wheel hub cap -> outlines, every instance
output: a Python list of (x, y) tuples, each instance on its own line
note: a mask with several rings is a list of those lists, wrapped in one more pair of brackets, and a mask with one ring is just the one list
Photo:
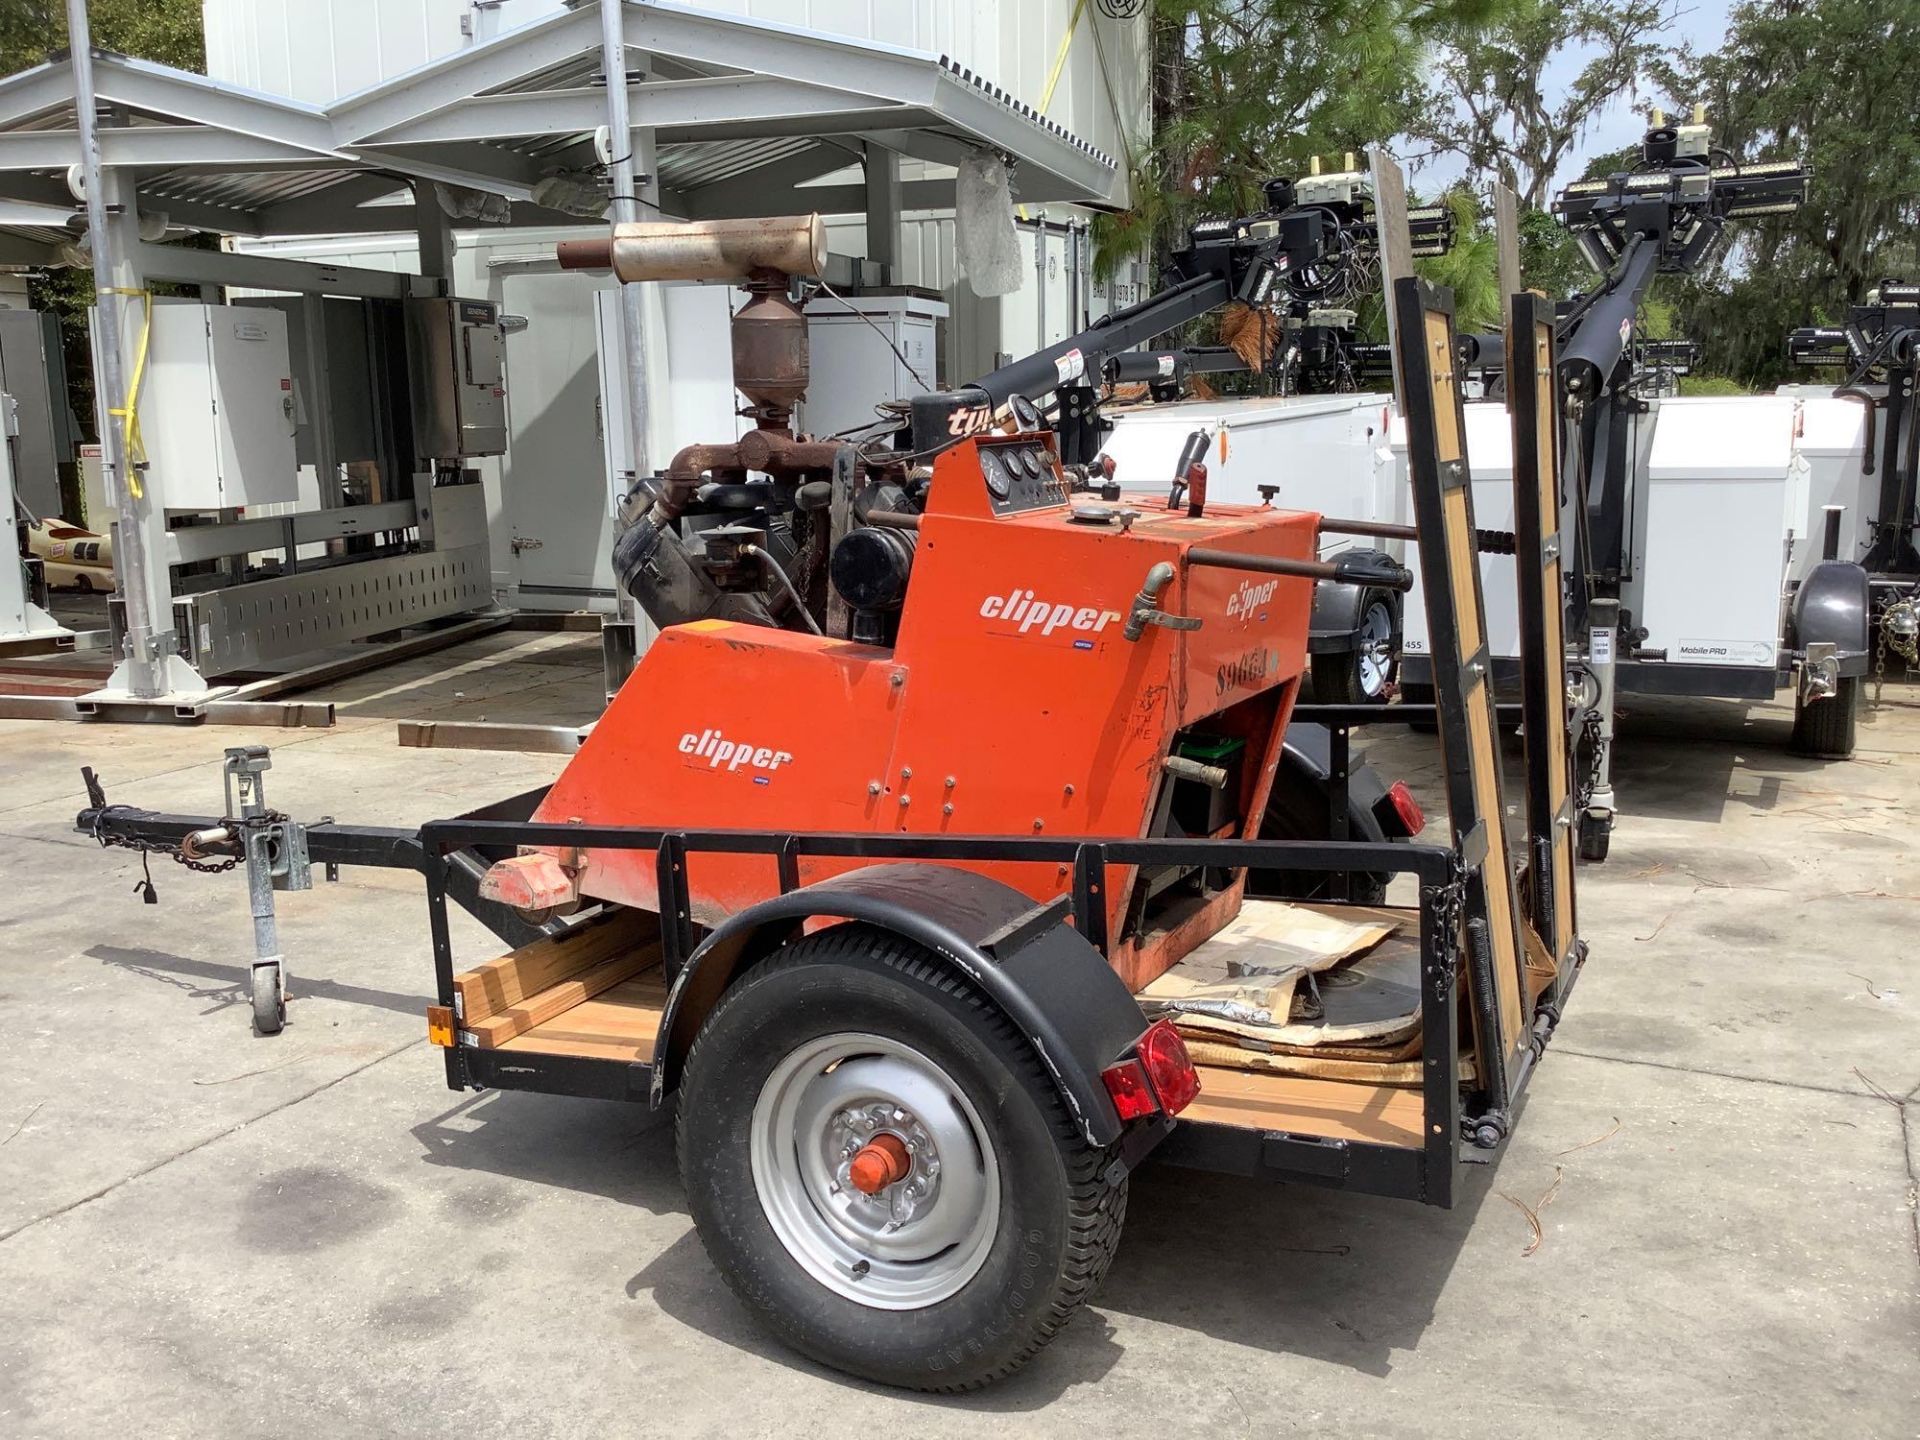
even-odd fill
[(753, 1114), (750, 1154), (754, 1182), (768, 1223), (787, 1251), (812, 1277), (836, 1292), (879, 1309), (913, 1309), (936, 1303), (959, 1291), (983, 1264), (997, 1228), (1000, 1196), (997, 1161), (974, 1106), (951, 1078), (928, 1057), (896, 1041), (873, 1035), (842, 1034), (806, 1043), (779, 1062), (763, 1086)]

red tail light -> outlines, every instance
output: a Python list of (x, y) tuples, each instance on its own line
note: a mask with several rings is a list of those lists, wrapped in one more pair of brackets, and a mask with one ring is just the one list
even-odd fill
[(1200, 1081), (1183, 1040), (1170, 1020), (1162, 1019), (1148, 1028), (1137, 1044), (1137, 1052), (1165, 1112), (1171, 1116), (1183, 1110), (1200, 1094)]
[(1424, 829), (1425, 819), (1422, 809), (1404, 781), (1396, 781), (1388, 789), (1387, 795), (1396, 813), (1404, 825), (1409, 836), (1417, 836)]
[(1135, 1043), (1133, 1056), (1112, 1064), (1101, 1076), (1123, 1122), (1158, 1113), (1174, 1115), (1185, 1109), (1200, 1092), (1200, 1081), (1184, 1043), (1171, 1021), (1163, 1019), (1150, 1026)]
[(1102, 1078), (1121, 1120), (1125, 1122), (1156, 1113), (1160, 1107), (1148, 1080), (1144, 1066), (1136, 1059), (1129, 1059), (1112, 1065), (1102, 1072)]

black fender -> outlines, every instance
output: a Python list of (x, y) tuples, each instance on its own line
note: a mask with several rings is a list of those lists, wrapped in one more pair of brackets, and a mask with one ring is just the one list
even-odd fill
[[(1290, 724), (1284, 737), (1281, 767), (1274, 782), (1276, 795), (1283, 787), (1296, 794), (1312, 793), (1323, 800), (1331, 784), (1331, 733), (1325, 725), (1298, 720)], [(1387, 785), (1377, 769), (1364, 759), (1350, 760), (1347, 793), (1349, 838), (1358, 841), (1383, 842), (1391, 837), (1382, 819), (1382, 802), (1387, 796)]]
[(1148, 1026), (1144, 1013), (1102, 954), (1073, 929), (1065, 896), (1043, 905), (1011, 887), (971, 871), (925, 863), (896, 863), (865, 867), (751, 906), (726, 920), (690, 956), (671, 986), (656, 1037), (650, 1095), (656, 1107), (676, 1088), (696, 1036), (729, 983), (801, 933), (805, 921), (822, 918), (871, 924), (915, 942), (996, 1004), (1027, 1040), (1053, 1079), (1088, 1143), (1101, 1149), (1117, 1141), (1123, 1128), (1100, 1073), (1129, 1050)]
[(1843, 561), (1824, 561), (1816, 565), (1794, 593), (1789, 612), (1787, 643), (1790, 650), (1804, 651), (1809, 644), (1834, 644), (1841, 676), (1864, 676), (1868, 669), (1871, 608), (1868, 574), (1860, 564)]
[[(1331, 735), (1326, 727), (1309, 721), (1290, 724), (1260, 831), (1261, 840), (1329, 841), (1332, 835)], [(1363, 760), (1351, 763), (1345, 799), (1347, 841), (1380, 843), (1409, 837), (1379, 772)], [(1323, 873), (1270, 870), (1248, 870), (1246, 895), (1256, 898), (1313, 899), (1329, 895)], [(1383, 873), (1369, 877), (1382, 894), (1393, 877)]]
[[(1309, 624), (1308, 649), (1310, 654), (1347, 652), (1353, 649), (1353, 639), (1360, 625), (1364, 600), (1371, 594), (1385, 594), (1394, 607), (1396, 633), (1401, 620), (1401, 601), (1390, 591), (1377, 591), (1361, 585), (1320, 581), (1315, 584)], [(1391, 561), (1383, 552), (1341, 551), (1341, 555), (1368, 553), (1379, 555), (1381, 560)]]

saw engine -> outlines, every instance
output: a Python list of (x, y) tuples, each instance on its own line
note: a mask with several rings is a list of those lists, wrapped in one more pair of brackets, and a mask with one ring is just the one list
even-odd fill
[[(916, 397), (894, 435), (857, 442), (796, 437), (790, 420), (807, 378), (803, 304), (792, 290), (824, 266), (818, 217), (763, 222), (617, 226), (612, 240), (563, 247), (567, 266), (611, 265), (622, 280), (737, 279), (752, 297), (734, 320), (735, 378), (755, 428), (737, 442), (688, 446), (634, 495), (635, 518), (614, 552), (621, 582), (662, 630), (534, 817), (575, 823), (963, 835), (1260, 836), (1302, 670), (1315, 581), (1408, 587), (1411, 577), (1380, 555), (1318, 561), (1319, 516), (1271, 507), (1208, 505), (1201, 457), (1168, 488), (1128, 492), (1070, 418), (1048, 425), (1034, 399), (1054, 389), (1065, 417), (1086, 365), (1236, 297), (1257, 300), (1285, 269), (1295, 229), (1264, 216), (1210, 229), (1169, 291), (1065, 343), (1076, 359), (1017, 365), (966, 388)], [(1143, 984), (1237, 911), (1245, 876), (1136, 866), (1106, 899), (1113, 964)], [(535, 853), (496, 867), (488, 881), (498, 898), (659, 906), (657, 857), (627, 849)], [(777, 871), (758, 856), (710, 855), (688, 877), (694, 921), (709, 924), (779, 893)], [(1068, 866), (1010, 861), (980, 867), (1042, 901), (1069, 888)], [(859, 861), (803, 858), (801, 884), (857, 867)]]

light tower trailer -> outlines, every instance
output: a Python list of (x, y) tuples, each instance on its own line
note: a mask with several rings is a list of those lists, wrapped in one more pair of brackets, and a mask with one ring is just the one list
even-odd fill
[[(1247, 371), (1248, 358), (1226, 347), (1131, 351), (1108, 358), (1109, 383), (1146, 383), (1152, 402), (1116, 410), (1102, 451), (1129, 483), (1160, 483), (1180, 492), (1196, 465), (1212, 498), (1235, 503), (1271, 503), (1375, 522), (1369, 530), (1326, 531), (1320, 554), (1405, 558), (1411, 503), (1403, 475), (1395, 475), (1386, 443), (1392, 404), (1393, 359), (1389, 345), (1360, 341), (1351, 305), (1381, 284), (1374, 177), (1349, 158), (1345, 170), (1322, 174), (1316, 159), (1311, 174), (1275, 188), (1301, 238), (1289, 251), (1289, 263), (1255, 322), (1262, 327), (1257, 381), (1268, 394), (1214, 399), (1183, 398), (1186, 384), (1193, 376)], [(1390, 588), (1324, 584), (1316, 588), (1309, 632), (1313, 700), (1324, 705), (1384, 704), (1392, 692), (1402, 637), (1402, 597)], [(1414, 259), (1444, 256), (1455, 242), (1452, 210), (1437, 204), (1408, 210), (1409, 255)]]
[[(1624, 692), (1768, 699), (1785, 685), (1795, 693), (1794, 745), (1811, 753), (1838, 757), (1852, 751), (1857, 683), (1868, 664), (1866, 572), (1845, 560), (1823, 561), (1789, 587), (1788, 563), (1805, 524), (1805, 473), (1793, 452), (1791, 401), (1647, 400), (1636, 392), (1634, 330), (1637, 314), (1657, 275), (1692, 273), (1714, 256), (1734, 220), (1792, 211), (1804, 196), (1806, 172), (1792, 163), (1740, 163), (1715, 145), (1698, 109), (1691, 123), (1669, 127), (1656, 115), (1635, 170), (1568, 186), (1553, 208), (1601, 278), (1593, 289), (1558, 308), (1556, 378), (1569, 460), (1552, 547), (1567, 558), (1566, 624), (1575, 694), (1590, 719), (1580, 737), (1579, 848), (1589, 861), (1606, 858), (1616, 809), (1611, 771), (1616, 697)], [(1431, 680), (1431, 665), (1413, 654), (1417, 631), (1410, 616), (1403, 676), (1412, 695)], [(1707, 543), (1719, 559), (1709, 568), (1699, 562)]]
[(1914, 540), (1920, 514), (1920, 284), (1889, 278), (1860, 306), (1852, 307), (1843, 327), (1805, 327), (1789, 333), (1787, 350), (1796, 364), (1844, 370), (1844, 381), (1825, 398), (1809, 395), (1802, 399), (1812, 494), (1808, 517), (1821, 537), (1821, 557), (1826, 560), (1856, 559), (1866, 572), (1871, 595), (1875, 672), (1881, 673), (1889, 649), (1910, 666), (1920, 662), (1920, 554)]

